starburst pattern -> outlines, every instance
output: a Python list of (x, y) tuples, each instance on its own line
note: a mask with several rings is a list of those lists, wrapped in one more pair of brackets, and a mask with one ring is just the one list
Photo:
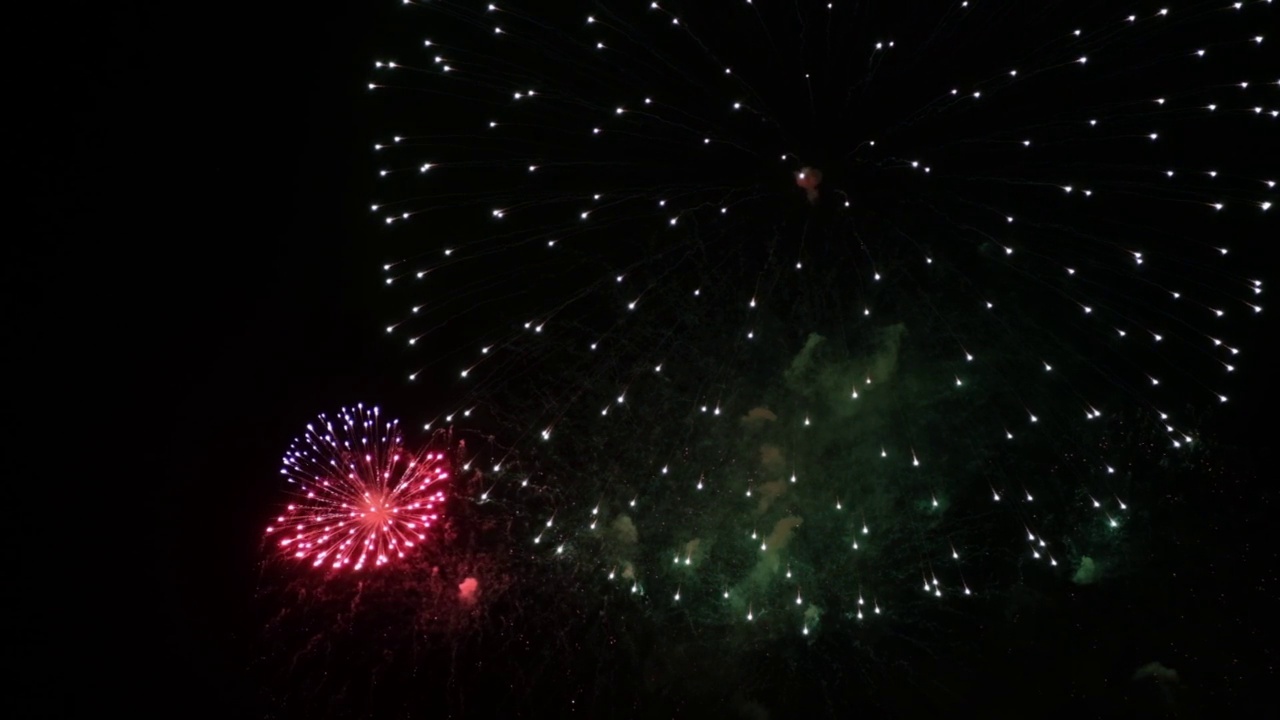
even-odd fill
[(398, 128), (377, 146), (384, 200), (373, 206), (404, 258), (386, 264), (386, 281), (410, 306), (386, 328), (418, 353), (409, 379), (458, 377), (452, 408), (427, 425), (498, 418), (517, 447), (536, 448), (557, 478), (507, 483), (513, 497), (542, 492), (528, 541), (635, 596), (670, 598), (654, 613), (811, 632), (825, 612), (861, 622), (917, 590), (932, 601), (1001, 586), (1001, 571), (1025, 556), (1065, 579), (1092, 582), (1092, 557), (1123, 532), (1135, 470), (1109, 440), (1121, 423), (1149, 423), (1171, 452), (1191, 450), (1197, 433), (1183, 407), (1226, 403), (1252, 317), (1262, 311), (1263, 280), (1229, 250), (1268, 233), (1276, 176), (1252, 142), (1275, 130), (1277, 81), (1239, 75), (1260, 63), (1270, 2), (1134, 10), (1106, 5), (959, 3), (922, 11), (895, 3), (497, 4), (409, 3), (408, 16), (428, 33), (394, 60), (380, 60), (370, 89), (389, 96), (385, 117)]
[(381, 422), (378, 407), (367, 411), (360, 405), (353, 409), (343, 409), (333, 421), (322, 414), (285, 453), (282, 470), (294, 499), (266, 530), (285, 557), (310, 561), (314, 567), (358, 571), (369, 565), (380, 566), (401, 558), (426, 539), (431, 525), (439, 519), (445, 497), (443, 486), (450, 476), (444, 455), (432, 452), (416, 454), (405, 448), (398, 421)]

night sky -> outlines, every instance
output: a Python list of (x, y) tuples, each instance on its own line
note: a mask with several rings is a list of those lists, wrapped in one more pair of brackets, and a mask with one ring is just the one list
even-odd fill
[[(70, 453), (95, 470), (60, 487), (77, 501), (75, 531), (37, 552), (23, 544), (11, 555), (30, 576), (31, 607), (12, 630), (22, 689), (6, 698), (13, 717), (55, 717), (120, 710), (137, 716), (260, 717), (266, 712), (247, 673), (261, 526), (278, 490), (275, 479), (282, 447), (318, 409), (385, 395), (394, 383), (377, 369), (386, 359), (375, 316), (378, 259), (367, 242), (368, 142), (362, 106), (374, 29), (387, 18), (386, 7), (145, 8), (128, 2), (32, 17), (32, 27), (53, 33), (48, 56), (19, 81), (31, 99), (16, 119), (35, 150), (22, 197), (30, 198), (28, 240), (8, 243), (5, 276), (14, 293), (17, 374), (51, 388), (31, 411), (30, 440), (45, 453)], [(78, 559), (56, 571), (46, 562), (50, 547)]]
[[(25, 346), (54, 351), (23, 353), (26, 376), (46, 378), (55, 398), (33, 415), (70, 443), (82, 432), (120, 439), (92, 450), (84, 497), (106, 502), (114, 519), (104, 525), (92, 502), (84, 511), (101, 530), (80, 541), (58, 580), (21, 545), (21, 565), (34, 571), (32, 587), (58, 587), (15, 633), (31, 677), (10, 716), (58, 716), (120, 709), (143, 716), (291, 717), (289, 693), (324, 692), (315, 686), (263, 688), (261, 528), (280, 500), (277, 466), (288, 441), (318, 412), (365, 401), (408, 414), (431, 397), (403, 395), (403, 353), (381, 330), (390, 309), (380, 273), (379, 225), (367, 210), (374, 192), (373, 107), (365, 90), (372, 62), (398, 14), (394, 2), (375, 2), (322, 10), (313, 7), (146, 10), (118, 4), (79, 19), (87, 43), (55, 65), (62, 97), (31, 117), (32, 131), (56, 147), (34, 174), (38, 243), (20, 245), (18, 334)], [(1165, 506), (1162, 553), (1148, 564), (1149, 576), (1124, 578), (1121, 592), (1068, 593), (1049, 610), (1004, 624), (968, 668), (948, 656), (939, 659), (929, 686), (977, 677), (962, 708), (1006, 716), (1161, 716), (1161, 708), (1176, 708), (1179, 717), (1217, 717), (1280, 710), (1273, 689), (1276, 635), (1265, 627), (1275, 603), (1277, 558), (1269, 527), (1274, 497), (1269, 349), (1262, 339), (1276, 329), (1270, 319), (1258, 325), (1231, 404), (1209, 424), (1225, 460), (1178, 487), (1179, 498)], [(555, 689), (509, 688), (464, 657), (424, 660), (427, 673), (451, 676), (450, 692), (538, 699), (526, 716), (563, 716)], [(1136, 666), (1156, 660), (1182, 673), (1172, 699), (1128, 681)], [(420, 697), (438, 688), (432, 681), (393, 680), (389, 694)], [(888, 711), (907, 709), (914, 681), (884, 690)], [(69, 373), (90, 380), (68, 395), (57, 376)], [(1164, 637), (1169, 651), (1158, 659), (1141, 653)], [(595, 712), (628, 716), (631, 700)], [(644, 697), (638, 683), (617, 696)], [(683, 716), (698, 716), (705, 706), (684, 706)], [(1056, 698), (1094, 697), (1069, 707)], [(1257, 274), (1274, 282), (1271, 260)]]
[(193, 372), (173, 379), (170, 401), (183, 429), (171, 449), (175, 457), (200, 457), (171, 490), (174, 502), (198, 505), (198, 524), (176, 514), (172, 532), (185, 543), (167, 547), (165, 564), (179, 569), (161, 591), (160, 611), (172, 664), (166, 663), (168, 693), (225, 706), (227, 716), (260, 714), (261, 698), (247, 671), (255, 633), (253, 603), (261, 545), (258, 529), (278, 496), (274, 478), (282, 447), (317, 410), (390, 395), (399, 383), (382, 372), (388, 350), (378, 330), (378, 253), (372, 242), (366, 209), (372, 172), (363, 90), (376, 29), (388, 19), (385, 9), (352, 5), (341, 9), (255, 9), (251, 17), (210, 19), (222, 27), (228, 42), (195, 66), (208, 94), (190, 99), (202, 137), (192, 148), (212, 177), (196, 182), (219, 201), (199, 211), (201, 247), (192, 284), (178, 277), (178, 296), (191, 305), (174, 314), (184, 329), (181, 361)]

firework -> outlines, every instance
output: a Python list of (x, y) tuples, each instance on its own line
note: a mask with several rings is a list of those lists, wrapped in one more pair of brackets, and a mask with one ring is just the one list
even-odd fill
[(334, 570), (363, 570), (367, 565), (380, 566), (405, 557), (419, 543), (427, 540), (427, 532), (439, 518), (445, 497), (444, 486), (450, 475), (444, 453), (415, 453), (405, 448), (398, 421), (383, 422), (376, 407), (367, 411), (360, 405), (353, 409), (343, 409), (334, 420), (320, 414), (317, 424), (308, 424), (306, 434), (294, 441), (284, 457), (282, 470), (294, 499), (266, 531), (283, 556)]
[(409, 307), (386, 328), (419, 354), (409, 378), (456, 376), (453, 408), (427, 424), (497, 421), (516, 446), (541, 455), (546, 483), (524, 476), (502, 488), (518, 499), (542, 491), (522, 541), (643, 602), (659, 627), (671, 617), (808, 634), (829, 616), (859, 623), (915, 603), (999, 590), (1013, 565), (1029, 558), (1062, 581), (1095, 582), (1098, 562), (1122, 538), (1140, 471), (1111, 437), (1137, 423), (1172, 452), (1193, 452), (1197, 431), (1183, 407), (1226, 403), (1250, 318), (1261, 312), (1262, 281), (1227, 246), (1266, 236), (1276, 172), (1248, 151), (1250, 139), (1275, 130), (1274, 85), (1239, 77), (1256, 63), (1262, 39), (1251, 29), (1275, 11), (1268, 3), (1139, 13), (1069, 7), (1011, 9), (961, 2), (925, 18), (900, 3), (583, 4), (583, 6), (413, 4), (405, 11), (430, 33), (379, 66), (372, 84), (399, 130), (377, 146), (385, 199), (373, 207), (401, 258), (386, 264), (386, 281)]

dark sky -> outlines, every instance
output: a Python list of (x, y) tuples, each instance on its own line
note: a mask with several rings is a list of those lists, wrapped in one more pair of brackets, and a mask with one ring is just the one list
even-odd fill
[[(390, 346), (378, 332), (379, 261), (369, 223), (370, 134), (365, 128), (364, 87), (373, 55), (372, 35), (393, 8), (390, 3), (351, 3), (325, 7), (290, 5), (287, 11), (257, 8), (241, 20), (217, 19), (225, 39), (194, 67), (202, 89), (187, 88), (185, 113), (197, 135), (177, 142), (178, 156), (207, 169), (200, 193), (190, 198), (191, 221), (178, 234), (193, 233), (194, 257), (183, 263), (193, 274), (171, 278), (184, 305), (171, 310), (184, 340), (174, 365), (190, 370), (172, 379), (169, 401), (181, 432), (170, 451), (175, 457), (174, 502), (197, 510), (171, 516), (173, 536), (187, 542), (168, 546), (163, 563), (176, 570), (159, 594), (171, 688), (228, 705), (229, 711), (255, 698), (244, 685), (251, 617), (245, 613), (255, 584), (260, 526), (275, 499), (275, 476), (281, 449), (317, 411), (361, 401), (382, 402), (398, 385), (385, 374)], [(197, 30), (207, 39), (211, 28)]]
[[(76, 506), (73, 536), (10, 550), (31, 579), (32, 614), (24, 615), (10, 647), (29, 676), (6, 716), (65, 716), (114, 707), (190, 716), (255, 716), (245, 689), (245, 625), (256, 578), (258, 528), (271, 506), (280, 453), (303, 423), (321, 409), (387, 395), (385, 352), (376, 307), (378, 257), (367, 245), (369, 133), (363, 129), (363, 88), (373, 56), (371, 37), (394, 3), (148, 7), (126, 1), (34, 17), (30, 26), (53, 36), (19, 82), (25, 94), (17, 132), (35, 161), (22, 172), (32, 205), (22, 211), (20, 241), (7, 242), (6, 280), (15, 293), (16, 376), (36, 381), (41, 399), (27, 415), (37, 447), (52, 440), (83, 462), (73, 481), (45, 480)], [(63, 568), (48, 562), (53, 547), (73, 559)]]
[[(31, 83), (36, 109), (21, 119), (41, 158), (32, 174), (36, 242), (16, 244), (19, 259), (6, 272), (19, 293), (17, 336), (24, 373), (50, 388), (31, 422), (74, 440), (81, 432), (96, 435), (82, 476), (69, 485), (39, 480), (89, 500), (73, 514), (100, 530), (78, 540), (56, 585), (41, 560), (19, 546), (20, 566), (34, 570), (32, 587), (68, 588), (47, 594), (15, 635), (33, 682), (10, 716), (71, 714), (90, 701), (66, 688), (69, 678), (106, 686), (92, 704), (221, 717), (256, 714), (257, 700), (246, 675), (260, 525), (276, 498), (278, 457), (296, 431), (318, 411), (364, 400), (395, 404), (400, 363), (383, 335), (375, 225), (367, 213), (372, 171), (365, 92), (378, 34), (395, 15), (393, 1), (324, 6), (260, 4), (252, 8), (211, 4), (145, 11), (132, 3), (113, 3), (76, 18), (71, 36), (84, 37), (44, 68), (53, 81)], [(1228, 570), (1203, 587), (1246, 616), (1274, 593), (1275, 554), (1269, 538), (1251, 526), (1222, 524), (1224, 512), (1259, 518), (1275, 493), (1267, 484), (1245, 483), (1219, 492), (1211, 521), (1239, 541), (1223, 549)], [(1265, 371), (1246, 369), (1250, 399), (1222, 423), (1264, 472), (1274, 457), (1265, 400), (1274, 394)]]

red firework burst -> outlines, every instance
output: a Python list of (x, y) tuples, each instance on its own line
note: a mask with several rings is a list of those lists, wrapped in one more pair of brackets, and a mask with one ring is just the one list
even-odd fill
[(353, 410), (343, 409), (335, 421), (320, 414), (318, 425), (308, 424), (305, 436), (294, 440), (283, 459), (282, 471), (297, 498), (267, 529), (268, 535), (279, 535), (278, 546), (283, 555), (338, 570), (361, 570), (369, 563), (380, 566), (401, 558), (419, 542), (425, 540), (428, 528), (439, 518), (445, 495), (442, 486), (449, 476), (447, 459), (439, 452), (414, 453), (405, 449), (398, 421), (380, 423), (378, 407), (367, 411), (360, 404)]

